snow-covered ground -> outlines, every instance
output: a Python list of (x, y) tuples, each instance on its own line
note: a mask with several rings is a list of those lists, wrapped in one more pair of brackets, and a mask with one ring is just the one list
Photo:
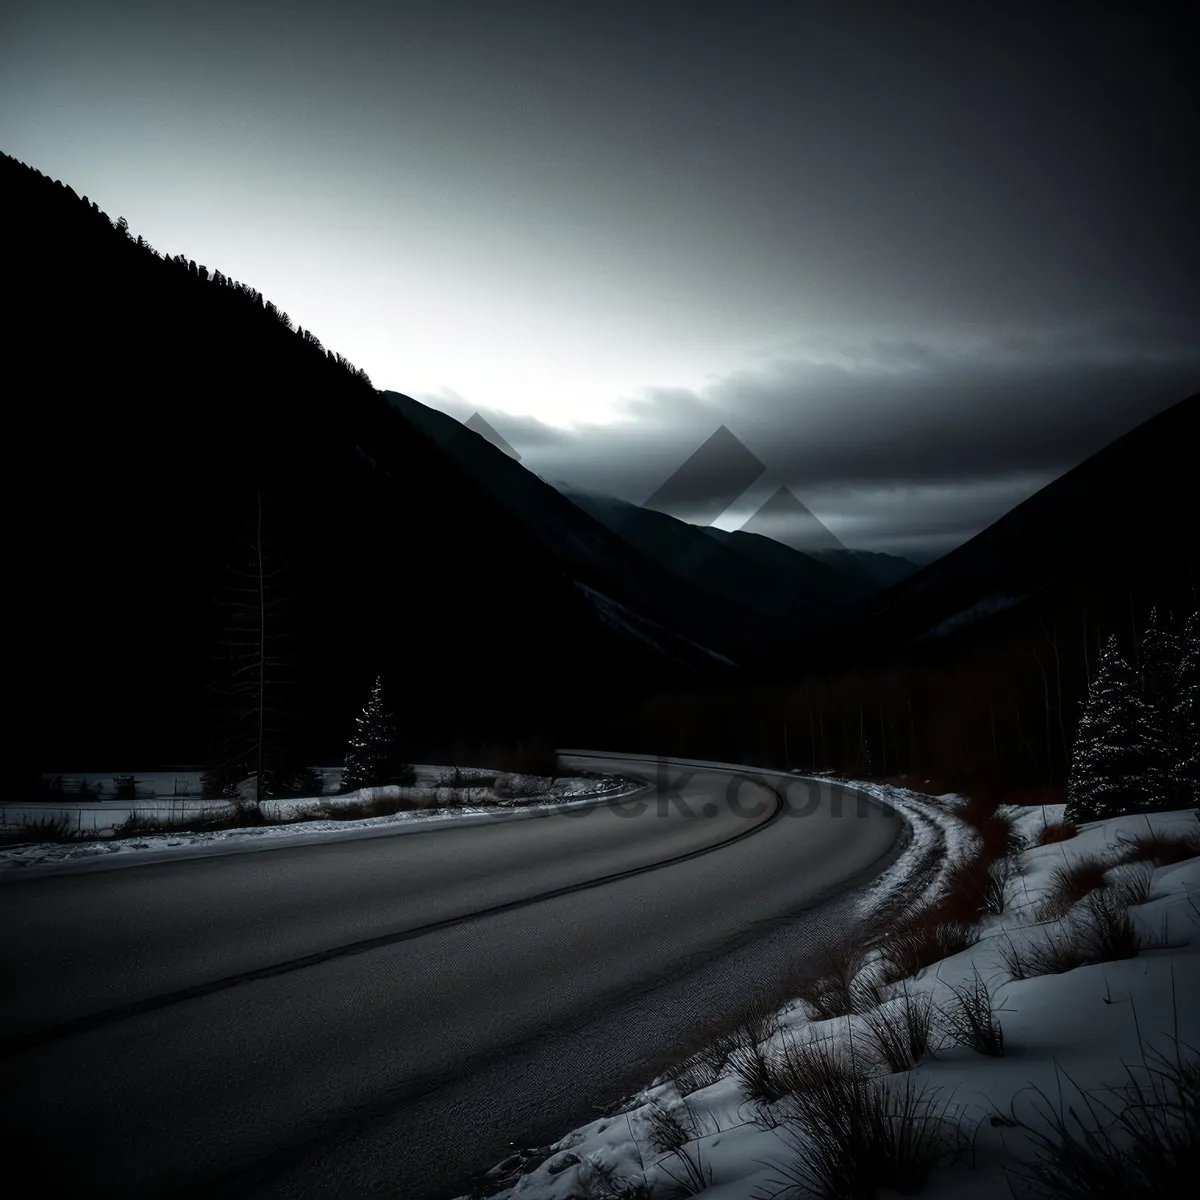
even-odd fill
[[(62, 802), (0, 806), (0, 827), (35, 829), (40, 822), (64, 821), (70, 830), (83, 830), (83, 839), (59, 842), (30, 840), (0, 849), (0, 872), (81, 862), (85, 860), (218, 845), (246, 843), (396, 825), (421, 825), (536, 808), (560, 808), (633, 793), (644, 785), (613, 776), (561, 776), (552, 781), (476, 768), (462, 768), (454, 780), (454, 767), (417, 764), (412, 786), (373, 788), (338, 796), (340, 769), (323, 770), (325, 792), (319, 796), (263, 800), (258, 808), (267, 824), (196, 832), (180, 831), (116, 837), (113, 832), (135, 811), (139, 817), (175, 826), (229, 816), (233, 811), (232, 801), (200, 799), (200, 772), (162, 772), (137, 775), (139, 798), (133, 801), (116, 800), (113, 774), (65, 776)], [(354, 811), (373, 801), (404, 806), (397, 812), (357, 819), (329, 814)], [(91, 794), (72, 803), (82, 781), (86, 780)]]
[[(1063, 807), (1004, 808), (1020, 846), (1011, 855), (1002, 911), (982, 917), (969, 947), (891, 986), (852, 1014), (819, 1021), (801, 999), (783, 1008), (750, 1043), (775, 1064), (815, 1044), (853, 1056), (895, 1105), (908, 1087), (929, 1088), (922, 1126), (958, 1130), (963, 1137), (919, 1188), (919, 1195), (939, 1200), (968, 1196), (1009, 1200), (1028, 1191), (1021, 1165), (1037, 1157), (1036, 1133), (1053, 1135), (1053, 1112), (1076, 1113), (1091, 1129), (1129, 1107), (1127, 1066), (1145, 1087), (1159, 1055), (1196, 1059), (1200, 1034), (1200, 857), (1166, 865), (1123, 865), (1110, 869), (1097, 896), (1115, 896), (1122, 881), (1132, 885), (1122, 901), (1144, 948), (1134, 957), (1079, 966), (1061, 972), (1016, 979), (1005, 954), (1076, 929), (1090, 902), (1082, 898), (1063, 916), (1050, 918), (1046, 902), (1060, 886), (1062, 871), (1097, 858), (1128, 854), (1132, 839), (1153, 835), (1192, 842), (1200, 833), (1195, 810), (1114, 819), (1085, 825), (1070, 839), (1039, 846), (1041, 829), (1062, 820)], [(738, 1071), (716, 1046), (698, 1057), (705, 1069), (663, 1076), (602, 1118), (571, 1132), (551, 1147), (519, 1153), (490, 1171), (473, 1194), (516, 1200), (611, 1200), (701, 1194), (714, 1200), (747, 1200), (824, 1194), (796, 1157), (814, 1145), (811, 1128), (785, 1096), (769, 1106), (753, 1098)], [(979, 835), (955, 815), (961, 798), (924, 796), (886, 785), (856, 784), (900, 810), (910, 821), (911, 835), (904, 851), (858, 902), (863, 923), (885, 919), (890, 902), (937, 898), (951, 869), (976, 851)], [(934, 1048), (909, 1071), (893, 1071), (871, 1052), (871, 1017), (925, 1002), (935, 1015)], [(1004, 1054), (996, 1057), (954, 1042), (945, 1013), (955, 1011), (955, 991), (978, 978), (987, 987), (1002, 1034)], [(835, 1131), (835, 1145), (854, 1152)]]

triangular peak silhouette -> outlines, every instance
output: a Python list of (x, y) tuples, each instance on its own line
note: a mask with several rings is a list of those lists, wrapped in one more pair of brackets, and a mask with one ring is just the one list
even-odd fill
[(493, 427), (476, 411), (463, 425), (479, 435), (515, 460), (520, 461), (521, 457)]
[(644, 502), (643, 507), (700, 525), (710, 525), (756, 480), (763, 474), (766, 468), (723, 424)]
[(786, 486), (781, 486), (774, 493), (741, 528), (742, 532), (761, 534), (801, 552), (829, 550), (846, 550), (845, 546), (828, 530)]

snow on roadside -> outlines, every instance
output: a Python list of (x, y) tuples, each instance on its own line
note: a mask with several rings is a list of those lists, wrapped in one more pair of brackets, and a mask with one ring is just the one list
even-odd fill
[[(1072, 920), (1035, 921), (1035, 911), (1053, 885), (1056, 867), (1125, 850), (1136, 836), (1197, 837), (1196, 810), (1120, 818), (1084, 825), (1074, 839), (1038, 846), (1041, 828), (1062, 820), (1062, 806), (1005, 809), (1023, 848), (1015, 854), (1003, 912), (979, 923), (980, 941), (897, 985), (912, 995), (927, 994), (938, 1007), (953, 1002), (953, 989), (978, 975), (989, 984), (1007, 1052), (996, 1058), (945, 1042), (911, 1072), (879, 1076), (893, 1095), (907, 1083), (927, 1084), (974, 1146), (965, 1160), (936, 1170), (921, 1195), (930, 1200), (956, 1200), (965, 1194), (990, 1200), (1009, 1200), (1022, 1186), (1008, 1175), (1015, 1163), (1033, 1156), (1027, 1129), (1047, 1132), (1046, 1099), (1086, 1111), (1087, 1104), (1113, 1106), (1113, 1089), (1129, 1083), (1125, 1066), (1145, 1063), (1147, 1054), (1200, 1049), (1200, 880), (1200, 857), (1149, 870), (1148, 898), (1128, 910), (1144, 946), (1139, 956), (1021, 980), (1009, 976), (1001, 952), (1006, 941), (1041, 936)], [(646, 1185), (650, 1195), (665, 1195), (688, 1179), (711, 1200), (734, 1200), (783, 1194), (780, 1169), (796, 1163), (781, 1133), (747, 1097), (735, 1072), (725, 1065), (715, 1083), (684, 1095), (664, 1076), (628, 1100), (619, 1112), (576, 1129), (517, 1169), (512, 1159), (487, 1173), (485, 1192), (497, 1200), (563, 1200), (636, 1194), (619, 1188)], [(906, 815), (912, 833), (902, 854), (860, 900), (862, 918), (877, 917), (902, 898), (908, 908), (914, 891), (932, 900), (948, 867), (972, 854), (977, 835), (954, 815), (961, 797), (928, 797), (885, 785), (855, 784)], [(868, 1029), (861, 1014), (816, 1022), (797, 1001), (777, 1015), (778, 1030), (761, 1048), (777, 1053), (786, 1038), (798, 1043), (827, 1038), (846, 1047), (867, 1045)], [(690, 1141), (674, 1153), (653, 1149), (654, 1112), (666, 1108), (691, 1127)]]
[[(197, 832), (182, 831), (131, 837), (52, 843), (25, 843), (0, 850), (0, 874), (26, 868), (78, 863), (85, 860), (227, 844), (246, 844), (265, 839), (273, 841), (317, 834), (395, 826), (422, 826), (452, 822), (468, 816), (491, 815), (503, 820), (503, 814), (534, 809), (559, 809), (627, 795), (642, 789), (643, 784), (611, 775), (558, 777), (549, 791), (537, 796), (498, 799), (490, 786), (449, 787), (439, 783), (453, 772), (451, 767), (417, 767), (414, 787), (364, 789), (356, 793), (263, 801), (262, 809), (272, 824)], [(313, 819), (315, 814), (354, 807), (369, 799), (402, 800), (415, 806), (392, 814), (360, 819), (335, 818)], [(502, 773), (463, 768), (463, 778), (495, 781), (503, 777)], [(213, 810), (218, 815), (230, 806), (219, 800)]]
[[(930, 797), (891, 785), (837, 780), (881, 801), (905, 816), (909, 827), (909, 841), (897, 859), (867, 887), (859, 898), (858, 911), (864, 922), (882, 915), (900, 897), (905, 907), (923, 907), (939, 893), (947, 873), (953, 864), (967, 858), (977, 844), (978, 837), (972, 828), (954, 816), (954, 810), (962, 798), (952, 793), (937, 797)], [(921, 881), (920, 891), (915, 891), (913, 885), (914, 875)]]

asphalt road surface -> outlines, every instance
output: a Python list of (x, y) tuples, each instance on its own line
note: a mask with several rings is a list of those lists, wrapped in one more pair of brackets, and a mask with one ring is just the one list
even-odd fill
[(457, 824), (262, 845), (262, 849), (105, 869), (31, 875), (0, 883), (0, 1131), (6, 1163), (29, 1163), (42, 1194), (101, 1196), (447, 1197), (518, 1142), (558, 1136), (611, 1100), (697, 1020), (738, 1002), (761, 972), (810, 949), (850, 916), (846, 890), (876, 872), (896, 849), (902, 824), (895, 813), (835, 785), (746, 768), (571, 752), (566, 764), (645, 780), (641, 793), (581, 809), (485, 817)]

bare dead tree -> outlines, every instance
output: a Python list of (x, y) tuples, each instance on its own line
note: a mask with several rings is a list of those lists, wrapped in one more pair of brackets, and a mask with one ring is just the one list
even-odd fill
[(910, 770), (915, 772), (918, 768), (918, 754), (915, 721), (911, 699), (911, 693), (906, 697), (910, 742)]
[(1087, 623), (1087, 611), (1085, 606), (1083, 613), (1083, 657), (1085, 672), (1085, 681), (1089, 690), (1091, 685), (1091, 675), (1088, 648)]
[(1065, 770), (1069, 763), (1070, 755), (1070, 747), (1063, 719), (1063, 702), (1061, 657), (1057, 637), (1057, 624), (1053, 633), (1049, 636), (1054, 657), (1056, 682), (1056, 716), (1059, 730)]
[(254, 509), (229, 570), (227, 584), (218, 601), (220, 617), (212, 654), (213, 690), (217, 709), (216, 734), (209, 778), (226, 790), (252, 774), (257, 798), (274, 793), (286, 780), (290, 767), (290, 736), (295, 723), (296, 649), (295, 594), (291, 586), (289, 564), (268, 532), (263, 491), (256, 492)]
[(1051, 706), (1047, 672), (1036, 646), (1032, 647), (1034, 657), (1037, 662), (1043, 683), (1044, 699), (1045, 734), (1047, 773), (1048, 778), (1053, 779), (1053, 757), (1051, 735)]
[(878, 707), (881, 738), (881, 777), (887, 779), (887, 760), (886, 733), (884, 711), (884, 706), (881, 700)]

